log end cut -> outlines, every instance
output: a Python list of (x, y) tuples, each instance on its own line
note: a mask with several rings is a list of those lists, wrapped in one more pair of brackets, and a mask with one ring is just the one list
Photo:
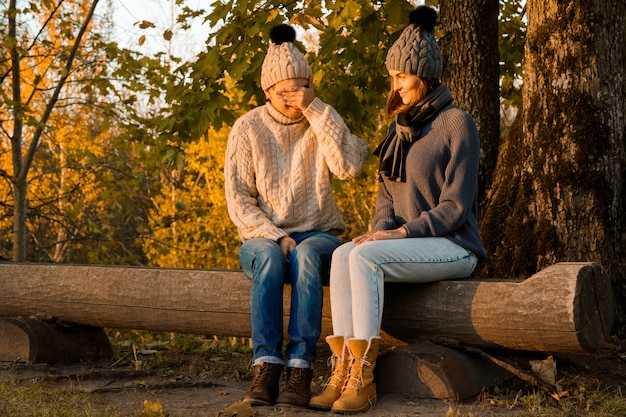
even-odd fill
[(101, 328), (76, 324), (65, 324), (51, 323), (36, 319), (28, 318), (14, 318), (6, 317), (0, 319), (0, 361), (11, 362), (55, 363), (64, 362), (94, 361), (111, 357), (113, 353), (109, 339)]
[(377, 391), (381, 394), (392, 393), (400, 396), (408, 400), (423, 398), (443, 399), (457, 401), (464, 400), (479, 393), (486, 387), (497, 386), (512, 375), (479, 355), (425, 342), (412, 344), (405, 348), (396, 349), (388, 352), (378, 358), (375, 373)]
[(615, 306), (614, 297), (610, 280), (599, 264), (591, 263), (579, 269), (577, 278), (578, 282), (574, 305), (574, 320), (576, 325), (579, 344), (583, 350), (592, 352), (601, 348), (609, 338), (614, 320), (614, 310)]

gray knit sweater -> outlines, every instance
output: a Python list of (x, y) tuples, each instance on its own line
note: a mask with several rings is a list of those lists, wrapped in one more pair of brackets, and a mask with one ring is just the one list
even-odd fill
[(481, 262), (486, 258), (486, 252), (480, 240), (477, 222), (477, 206), (476, 197), (480, 150), (479, 138), (473, 117), (452, 104), (443, 109), (435, 118), (422, 129), (423, 136), (411, 145), (406, 158), (406, 182), (391, 181), (384, 176), (378, 190), (376, 212), (371, 224), (374, 230), (390, 230), (404, 225), (410, 238), (441, 236), (449, 239), (475, 254)]
[(228, 139), (225, 163), (225, 191), (229, 215), (237, 227), (242, 241), (254, 238), (267, 238), (276, 240), (293, 232), (303, 232), (317, 230), (338, 234), (346, 229), (332, 192), (332, 175), (342, 179), (352, 178), (360, 174), (370, 151), (366, 142), (352, 134), (334, 108), (315, 98), (299, 119), (288, 118), (268, 104), (256, 108), (242, 116), (235, 122)]

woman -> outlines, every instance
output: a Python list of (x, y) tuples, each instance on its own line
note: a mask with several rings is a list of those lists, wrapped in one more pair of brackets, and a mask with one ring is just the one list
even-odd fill
[(476, 215), (476, 195), (479, 160), (479, 140), (474, 121), (470, 115), (453, 105), (449, 90), (439, 82), (442, 71), (441, 55), (433, 34), (437, 13), (429, 7), (421, 6), (411, 12), (409, 25), (389, 50), (386, 63), (391, 79), (391, 87), (386, 110), (388, 115), (395, 117), (386, 137), (375, 152), (379, 159), (379, 186), (371, 233), (357, 237), (341, 246), (334, 252), (331, 265), (330, 292), (334, 335), (326, 337), (332, 353), (332, 372), (323, 392), (310, 400), (310, 407), (344, 413), (366, 410), (377, 400), (373, 374), (379, 347), (384, 295), (384, 282), (409, 282), (420, 283), (468, 277), (486, 255), (479, 236)]

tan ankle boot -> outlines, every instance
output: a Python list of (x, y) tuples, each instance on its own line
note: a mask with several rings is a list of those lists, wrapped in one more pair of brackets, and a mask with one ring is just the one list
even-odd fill
[(309, 403), (309, 407), (321, 410), (330, 410), (334, 402), (340, 397), (342, 389), (346, 380), (348, 372), (349, 357), (345, 341), (343, 336), (328, 336), (326, 340), (330, 348), (332, 356), (329, 358), (331, 369), (331, 374), (326, 383), (322, 393), (312, 398)]
[(351, 356), (351, 360), (348, 379), (346, 381), (340, 397), (332, 404), (331, 411), (341, 413), (354, 413), (367, 410), (372, 405), (376, 402), (376, 390), (374, 382), (374, 371), (381, 338), (373, 338), (369, 340), (350, 339), (346, 342)]

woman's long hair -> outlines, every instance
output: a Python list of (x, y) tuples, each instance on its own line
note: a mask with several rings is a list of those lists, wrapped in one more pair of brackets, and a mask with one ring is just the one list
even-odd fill
[(430, 92), (440, 85), (440, 79), (434, 78), (418, 77), (419, 83), (418, 89), (418, 93), (414, 99), (409, 104), (404, 104), (398, 92), (394, 88), (392, 82), (391, 85), (386, 106), (386, 115), (392, 117), (400, 113), (407, 112), (413, 108)]

